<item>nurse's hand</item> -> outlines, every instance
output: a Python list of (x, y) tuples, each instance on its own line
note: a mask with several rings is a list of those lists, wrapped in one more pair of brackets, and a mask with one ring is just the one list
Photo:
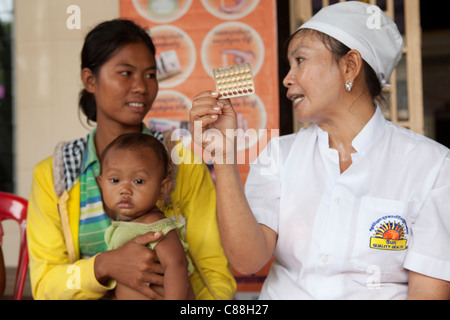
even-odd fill
[(218, 92), (205, 91), (196, 96), (193, 101), (193, 105), (190, 114), (190, 122), (191, 132), (194, 142), (201, 146), (212, 155), (214, 163), (218, 164), (227, 163), (234, 163), (235, 147), (235, 134), (237, 127), (237, 117), (229, 99), (224, 99), (218, 100)]

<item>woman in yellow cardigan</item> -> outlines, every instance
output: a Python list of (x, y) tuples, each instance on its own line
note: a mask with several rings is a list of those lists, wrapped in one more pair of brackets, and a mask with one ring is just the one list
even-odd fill
[(183, 148), (180, 144), (170, 146), (170, 137), (164, 138), (161, 133), (148, 130), (142, 123), (156, 96), (158, 89), (156, 77), (155, 48), (147, 33), (131, 21), (117, 19), (102, 23), (92, 30), (86, 37), (82, 53), (82, 67), (81, 76), (85, 88), (80, 95), (80, 108), (89, 120), (97, 123), (96, 128), (86, 137), (58, 145), (53, 156), (46, 159), (37, 165), (34, 172), (28, 210), (27, 231), (30, 260), (30, 275), (34, 299), (100, 299), (119, 282), (138, 290), (152, 299), (162, 298), (158, 290), (152, 289), (163, 284), (162, 270), (153, 251), (145, 245), (161, 236), (151, 233), (138, 237), (120, 249), (105, 251), (104, 231), (115, 217), (108, 217), (104, 211), (96, 179), (99, 173), (99, 158), (106, 146), (119, 135), (129, 132), (142, 132), (156, 136), (171, 150), (175, 148), (183, 161), (175, 168), (176, 183), (169, 206), (160, 205), (166, 216), (186, 224), (186, 240), (189, 246), (189, 254), (196, 268), (190, 279), (197, 299), (232, 299), (236, 285), (221, 245), (217, 226), (215, 189), (207, 168), (197, 160), (192, 152)]

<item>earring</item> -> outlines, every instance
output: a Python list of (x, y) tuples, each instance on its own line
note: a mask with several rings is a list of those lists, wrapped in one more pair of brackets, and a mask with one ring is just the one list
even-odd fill
[(351, 92), (351, 91), (353, 87), (353, 83), (349, 80), (348, 79), (345, 85), (347, 91), (350, 92)]

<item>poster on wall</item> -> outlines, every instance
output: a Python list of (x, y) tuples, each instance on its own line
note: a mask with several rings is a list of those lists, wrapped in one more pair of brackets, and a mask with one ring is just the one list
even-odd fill
[[(160, 130), (175, 129), (179, 132), (189, 132), (189, 112), (194, 97), (201, 92), (207, 90), (215, 90), (215, 83), (213, 77), (213, 69), (244, 63), (250, 63), (254, 78), (255, 94), (249, 96), (232, 98), (231, 100), (238, 117), (238, 123), (241, 134), (238, 138), (238, 160), (241, 179), (244, 184), (248, 173), (249, 165), (265, 147), (270, 138), (278, 133), (279, 125), (277, 34), (276, 0), (120, 0), (120, 17), (130, 19), (147, 29), (155, 44), (159, 86), (159, 92), (152, 108), (145, 119), (146, 125)], [(267, 273), (267, 267), (249, 278), (235, 274), (238, 284), (238, 294), (245, 298), (255, 298)], [(202, 157), (207, 163), (211, 159), (203, 152)], [(190, 143), (188, 137), (183, 137), (184, 143)]]

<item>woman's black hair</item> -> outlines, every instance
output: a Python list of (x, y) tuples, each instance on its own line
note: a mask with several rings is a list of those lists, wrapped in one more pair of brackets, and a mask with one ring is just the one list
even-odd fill
[[(130, 20), (120, 19), (115, 19), (101, 23), (88, 33), (85, 40), (81, 55), (81, 69), (89, 68), (96, 77), (101, 67), (120, 49), (129, 44), (136, 43), (142, 43), (147, 46), (154, 56), (156, 51), (152, 40), (147, 32), (142, 28)], [(94, 95), (84, 89), (80, 92), (79, 99), (79, 107), (86, 116), (88, 120), (96, 122), (97, 114), (97, 109)]]
[[(297, 36), (304, 34), (311, 34), (317, 36), (322, 42), (331, 52), (336, 60), (338, 60), (346, 55), (351, 49), (344, 44), (332, 37), (324, 33), (311, 29), (300, 29), (290, 36), (286, 42), (285, 47), (285, 51), (287, 54), (287, 49), (292, 39)], [(363, 59), (363, 68), (365, 76), (365, 81), (370, 94), (373, 100), (377, 99), (381, 95), (382, 91), (382, 87), (380, 82), (375, 72), (371, 66)]]

